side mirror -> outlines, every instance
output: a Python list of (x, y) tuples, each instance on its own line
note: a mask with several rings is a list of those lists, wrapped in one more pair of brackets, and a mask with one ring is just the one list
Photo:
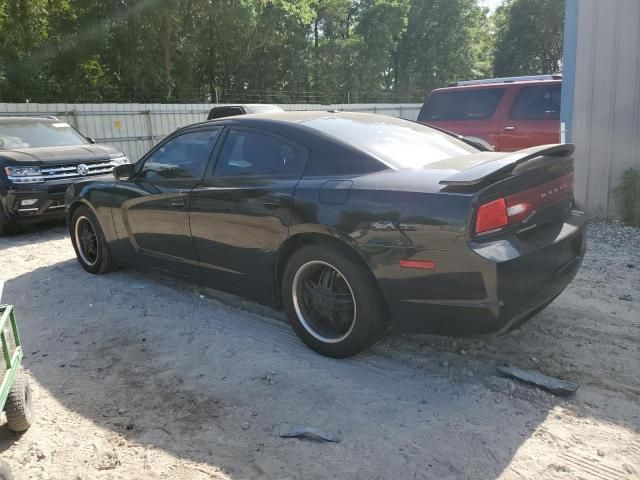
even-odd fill
[(130, 179), (135, 176), (135, 165), (130, 163), (119, 165), (114, 168), (113, 173), (116, 180), (126, 180)]
[(92, 137), (87, 136), (85, 137), (87, 141), (92, 144), (96, 144), (96, 140)]

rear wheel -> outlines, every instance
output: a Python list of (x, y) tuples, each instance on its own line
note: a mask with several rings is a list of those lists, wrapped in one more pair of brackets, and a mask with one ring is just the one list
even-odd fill
[(283, 300), (289, 321), (297, 334), (305, 344), (320, 354), (333, 357), (344, 358), (360, 352), (376, 341), (386, 328), (387, 322), (386, 306), (383, 301), (377, 285), (368, 268), (343, 249), (330, 244), (311, 244), (301, 248), (292, 255), (285, 269), (282, 288)]
[(113, 258), (108, 248), (104, 234), (97, 219), (91, 210), (87, 207), (81, 206), (74, 211), (70, 225), (70, 233), (74, 249), (79, 263), (87, 272), (95, 274), (101, 274), (106, 273), (114, 269)]
[(33, 419), (33, 412), (31, 388), (27, 377), (23, 374), (19, 372), (15, 377), (9, 392), (5, 406), (5, 412), (9, 429), (15, 432), (22, 432), (26, 430), (31, 426)]

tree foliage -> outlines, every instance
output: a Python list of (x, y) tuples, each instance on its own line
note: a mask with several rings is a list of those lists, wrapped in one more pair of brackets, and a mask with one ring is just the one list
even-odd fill
[[(430, 89), (459, 79), (491, 76), (494, 45), (493, 22), (488, 10), (479, 6), (477, 0), (0, 0), (0, 101), (102, 102), (107, 101), (186, 102), (319, 102), (420, 101)], [(506, 46), (512, 37), (515, 19), (507, 20), (522, 9), (521, 4), (554, 4), (557, 0), (511, 0), (501, 11), (499, 33), (505, 58), (511, 58)]]
[(564, 0), (508, 0), (498, 8), (495, 15), (496, 37), (496, 45), (494, 65), (494, 74), (499, 77), (504, 76), (557, 73), (560, 69), (563, 50), (564, 16), (565, 4)]

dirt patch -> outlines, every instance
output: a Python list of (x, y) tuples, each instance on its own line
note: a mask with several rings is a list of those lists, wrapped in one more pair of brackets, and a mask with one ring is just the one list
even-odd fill
[[(33, 386), (37, 417), (35, 425), (21, 436), (0, 428), (0, 455), (14, 467), (18, 479), (239, 479), (248, 478), (477, 479), (638, 479), (640, 462), (640, 231), (613, 225), (593, 225), (589, 231), (589, 251), (583, 267), (571, 287), (523, 328), (504, 337), (468, 340), (390, 333), (370, 352), (344, 361), (323, 358), (306, 349), (283, 322), (281, 314), (245, 301), (159, 275), (126, 269), (97, 278), (80, 270), (64, 228), (39, 228), (19, 237), (0, 239), (0, 278), (6, 281), (4, 301), (15, 304), (27, 355), (24, 364)], [(506, 364), (536, 370), (581, 384), (576, 396), (568, 401), (497, 375), (495, 367)], [(341, 443), (279, 438), (284, 425), (307, 425), (340, 437)]]

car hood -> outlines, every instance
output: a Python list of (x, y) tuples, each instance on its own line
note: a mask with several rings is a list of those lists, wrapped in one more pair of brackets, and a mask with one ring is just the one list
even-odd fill
[(89, 144), (87, 145), (65, 146), (41, 147), (6, 150), (0, 150), (0, 160), (4, 160), (4, 164), (24, 164), (40, 166), (44, 165), (73, 163), (86, 162), (91, 162), (119, 157), (124, 154), (115, 148), (104, 145)]

